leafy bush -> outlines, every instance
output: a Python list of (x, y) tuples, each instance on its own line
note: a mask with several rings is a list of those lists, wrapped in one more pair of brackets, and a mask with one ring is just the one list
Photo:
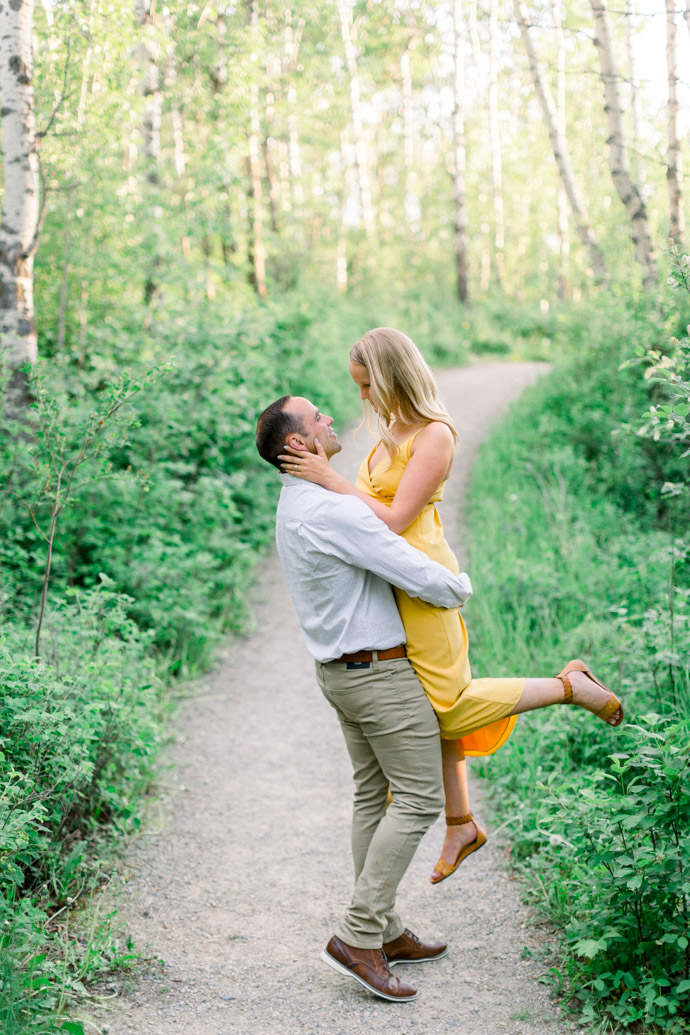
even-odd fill
[(92, 591), (69, 590), (52, 611), (50, 647), (41, 663), (31, 657), (32, 634), (8, 623), (0, 627), (0, 669), (3, 674), (3, 692), (0, 698), (0, 937), (0, 1015), (9, 1031), (23, 1031), (52, 1011), (68, 993), (75, 974), (69, 973), (60, 941), (51, 931), (51, 915), (94, 891), (102, 879), (98, 863), (104, 829), (128, 831), (138, 827), (142, 795), (151, 778), (153, 758), (161, 742), (164, 700), (151, 656), (151, 634), (141, 632), (127, 614), (128, 599), (115, 592), (105, 575)]
[(690, 1017), (690, 761), (688, 750), (690, 723), (675, 723), (650, 714), (639, 726), (627, 728), (635, 746), (612, 756), (609, 769), (566, 782), (545, 799), (549, 809), (549, 833), (559, 835), (558, 869), (562, 890), (569, 904), (564, 936), (571, 951), (567, 966), (571, 994), (583, 1005), (583, 1018), (591, 1022), (603, 1008), (616, 1024), (627, 1026), (641, 1022), (670, 1030), (676, 1018)]
[[(469, 612), (473, 667), (477, 673), (549, 675), (572, 656), (583, 656), (621, 693), (629, 725), (616, 732), (577, 709), (548, 709), (521, 718), (508, 744), (480, 767), (488, 778), (493, 806), (511, 829), (513, 859), (527, 878), (531, 896), (563, 931), (563, 964), (553, 968), (555, 976), (569, 979), (568, 993), (586, 1020), (613, 1024), (616, 1030), (681, 1030), (690, 1016), (687, 972), (690, 774), (688, 767), (690, 689), (690, 551), (684, 537), (690, 515), (681, 423), (686, 416), (677, 398), (687, 377), (681, 343), (668, 342), (667, 333), (682, 317), (635, 311), (610, 300), (606, 311), (591, 313), (586, 346), (524, 397), (482, 451), (475, 472), (469, 510), (471, 572), (476, 590)], [(654, 373), (646, 378), (626, 361), (637, 355)], [(649, 420), (649, 413), (663, 414), (663, 427)]]

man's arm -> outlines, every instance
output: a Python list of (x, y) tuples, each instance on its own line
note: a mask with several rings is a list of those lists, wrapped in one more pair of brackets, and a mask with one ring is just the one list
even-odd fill
[(302, 527), (302, 531), (322, 552), (374, 573), (413, 596), (443, 608), (461, 607), (473, 592), (469, 576), (463, 572), (456, 575), (439, 563), (430, 559), (391, 530), (361, 500), (351, 496), (342, 496), (325, 508), (320, 523)]

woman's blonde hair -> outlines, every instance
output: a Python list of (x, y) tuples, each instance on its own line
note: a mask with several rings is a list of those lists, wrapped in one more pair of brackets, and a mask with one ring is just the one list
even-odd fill
[(451, 418), (438, 397), (437, 385), (430, 369), (417, 347), (409, 337), (400, 331), (386, 327), (379, 327), (368, 332), (351, 348), (350, 359), (352, 363), (365, 367), (369, 375), (371, 401), (378, 412), (378, 431), (392, 462), (399, 450), (390, 432), (390, 425), (394, 417), (405, 425), (438, 421), (449, 426), (457, 445), (458, 436)]

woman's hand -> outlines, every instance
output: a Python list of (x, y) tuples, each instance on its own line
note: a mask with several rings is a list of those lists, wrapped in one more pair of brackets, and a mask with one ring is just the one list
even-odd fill
[(319, 440), (315, 439), (316, 454), (312, 453), (305, 449), (298, 449), (291, 446), (286, 446), (286, 453), (278, 457), (284, 472), (333, 490), (340, 477), (331, 468), (324, 449)]

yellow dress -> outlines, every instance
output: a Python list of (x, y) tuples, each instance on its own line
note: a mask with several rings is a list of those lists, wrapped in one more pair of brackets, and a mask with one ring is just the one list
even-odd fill
[[(441, 737), (448, 740), (461, 739), (467, 755), (490, 755), (504, 744), (515, 726), (516, 716), (509, 716), (524, 690), (524, 678), (495, 678), (472, 679), (468, 653), (468, 639), (465, 624), (458, 610), (447, 610), (433, 606), (396, 588), (395, 596), (406, 633), (408, 656), (438, 717)], [(444, 538), (442, 526), (435, 504), (442, 499), (444, 482), (413, 522), (402, 534), (410, 544), (455, 573), (459, 571), (458, 561)], [(391, 505), (411, 454), (414, 435), (399, 447), (399, 451), (391, 465), (387, 455), (369, 472), (370, 461), (379, 443), (374, 446), (360, 468), (357, 487), (386, 505)]]

